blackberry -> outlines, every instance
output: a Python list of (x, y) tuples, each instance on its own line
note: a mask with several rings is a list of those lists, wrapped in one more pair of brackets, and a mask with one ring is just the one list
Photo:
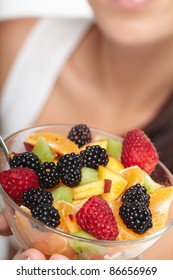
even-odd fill
[(141, 184), (137, 184), (133, 186), (132, 186), (125, 191), (122, 197), (122, 201), (125, 202), (132, 202), (130, 203), (137, 201), (141, 203), (145, 203), (143, 204), (147, 206), (148, 208), (149, 204), (150, 198), (150, 195), (147, 194), (147, 192), (146, 188), (140, 185)]
[(39, 166), (36, 171), (39, 178), (40, 186), (41, 188), (45, 188), (47, 189), (52, 188), (59, 183), (59, 175), (57, 165), (53, 162), (45, 162)]
[(54, 227), (54, 228), (60, 225), (60, 216), (58, 210), (51, 205), (45, 204), (41, 204), (36, 206), (31, 209), (31, 213), (33, 217), (42, 222), (48, 226)]
[(30, 209), (31, 209), (37, 205), (43, 204), (47, 204), (52, 205), (53, 201), (53, 197), (51, 192), (46, 191), (41, 188), (31, 188), (23, 193), (22, 198), (22, 204)]
[(88, 143), (91, 141), (92, 137), (90, 129), (86, 126), (88, 125), (83, 124), (79, 124), (75, 126), (71, 128), (71, 129), (67, 137), (68, 138), (72, 141), (75, 142), (75, 143), (79, 148)]
[(39, 160), (38, 156), (31, 152), (21, 152), (23, 153), (16, 154), (12, 157), (10, 161), (12, 168), (21, 167), (25, 167), (35, 170), (40, 166), (40, 158)]
[(143, 204), (142, 204), (138, 202), (128, 203), (130, 202), (126, 202), (121, 205), (119, 210), (119, 214), (122, 219), (124, 223), (128, 228), (133, 230), (136, 233), (141, 234), (145, 233), (148, 229), (152, 227), (152, 215), (150, 209)]
[(93, 145), (91, 146), (87, 146), (85, 150), (81, 151), (80, 154), (82, 159), (83, 167), (87, 167), (95, 169), (98, 169), (99, 165), (106, 166), (109, 160), (108, 156), (105, 149), (98, 145)]
[(80, 155), (73, 153), (69, 153), (71, 154), (67, 154), (60, 157), (58, 163), (57, 163), (60, 176), (61, 179), (64, 184), (70, 187), (73, 187), (79, 185), (82, 175), (82, 163)]

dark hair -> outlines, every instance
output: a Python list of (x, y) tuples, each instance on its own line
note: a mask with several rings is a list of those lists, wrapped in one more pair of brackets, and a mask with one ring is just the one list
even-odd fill
[(162, 161), (171, 172), (173, 175), (173, 94), (172, 92), (171, 96), (157, 116), (153, 121), (151, 124), (144, 128), (145, 132), (154, 144), (159, 154), (160, 161)]

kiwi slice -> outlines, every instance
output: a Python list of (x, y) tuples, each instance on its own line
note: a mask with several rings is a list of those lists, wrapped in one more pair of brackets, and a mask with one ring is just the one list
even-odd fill
[(52, 151), (45, 138), (41, 136), (36, 143), (32, 151), (32, 152), (38, 156), (41, 161), (41, 163), (48, 162), (50, 162), (54, 160), (56, 156), (56, 154)]
[(51, 191), (53, 198), (53, 202), (55, 202), (61, 200), (71, 203), (72, 203), (73, 197), (71, 188), (66, 186), (61, 186), (57, 188), (52, 191)]
[(109, 139), (108, 142), (107, 153), (112, 156), (113, 156), (119, 160), (121, 159), (122, 146), (122, 142), (121, 142), (117, 140)]
[(143, 184), (146, 189), (147, 189), (147, 193), (150, 194), (154, 193), (156, 189), (160, 188), (161, 186), (153, 180), (149, 174), (144, 171), (143, 170), (144, 174), (144, 182)]
[[(78, 254), (81, 259), (88, 259), (90, 254), (92, 256), (100, 254), (103, 250), (103, 248), (102, 247), (98, 245), (94, 245), (94, 244), (83, 241), (81, 241), (73, 239), (74, 240), (70, 240), (70, 244), (72, 248), (75, 252), (77, 254)], [(82, 230), (72, 234), (79, 237), (82, 237), (87, 239), (96, 240), (96, 238), (95, 238), (86, 232)]]
[[(107, 153), (110, 155), (116, 157), (119, 161), (121, 157), (122, 147), (122, 142), (118, 140), (114, 140), (110, 138), (108, 139), (106, 140), (108, 140)], [(101, 140), (106, 139), (105, 137), (101, 135), (97, 135), (95, 139), (96, 140)]]
[(99, 179), (99, 175), (98, 171), (92, 168), (84, 167), (82, 169), (82, 176), (81, 180), (80, 185), (84, 185), (92, 182), (100, 180)]

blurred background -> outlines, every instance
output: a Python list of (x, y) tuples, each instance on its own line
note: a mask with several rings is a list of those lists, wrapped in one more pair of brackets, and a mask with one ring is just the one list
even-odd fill
[(86, 0), (31, 0), (1, 0), (0, 3), (0, 20), (12, 18), (27, 17), (35, 17), (44, 16), (49, 17), (49, 16), (53, 17), (57, 16), (64, 17), (68, 16), (75, 17), (90, 17), (92, 16), (92, 12)]

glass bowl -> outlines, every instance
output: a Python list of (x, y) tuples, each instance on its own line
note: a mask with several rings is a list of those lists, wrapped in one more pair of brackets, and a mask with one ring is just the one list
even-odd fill
[[(23, 249), (34, 248), (39, 250), (49, 258), (49, 256), (55, 253), (59, 253), (64, 255), (73, 260), (78, 259), (97, 259), (112, 260), (135, 259), (142, 253), (152, 245), (165, 233), (173, 226), (173, 217), (169, 216), (166, 226), (158, 232), (152, 235), (146, 237), (133, 240), (123, 241), (113, 241), (93, 240), (68, 234), (56, 229), (48, 227), (25, 212), (8, 196), (0, 185), (0, 208), (13, 233)], [(51, 124), (47, 125), (37, 126), (25, 129), (17, 132), (8, 137), (5, 142), (9, 151), (22, 152), (25, 150), (24, 142), (30, 134), (41, 132), (47, 132), (54, 133), (66, 136), (73, 125), (71, 124)], [(173, 185), (173, 177), (166, 167), (161, 163), (159, 162), (152, 176), (155, 181), (166, 186)], [(97, 134), (106, 137), (121, 141), (121, 138), (101, 130), (91, 128), (93, 140)], [(0, 154), (0, 171), (8, 169), (8, 164), (4, 154), (1, 149)], [(74, 252), (74, 244), (76, 249)]]

